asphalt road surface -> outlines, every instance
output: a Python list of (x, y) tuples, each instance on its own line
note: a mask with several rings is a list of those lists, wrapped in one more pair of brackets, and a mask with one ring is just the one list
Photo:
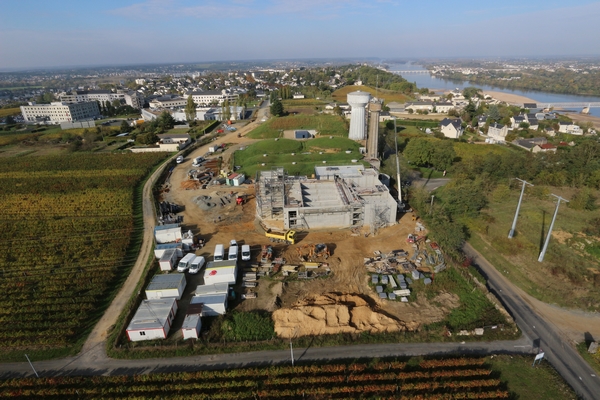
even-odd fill
[[(573, 389), (582, 397), (589, 400), (600, 399), (600, 381), (595, 372), (585, 361), (572, 346), (566, 337), (562, 337), (554, 326), (542, 319), (522, 297), (518, 295), (512, 284), (475, 250), (467, 242), (463, 249), (468, 256), (472, 258), (488, 281), (488, 288), (503, 304), (510, 313), (525, 336), (532, 339), (531, 344), (535, 353), (544, 352), (546, 358)], [(543, 384), (543, 382), (532, 382), (532, 384)]]

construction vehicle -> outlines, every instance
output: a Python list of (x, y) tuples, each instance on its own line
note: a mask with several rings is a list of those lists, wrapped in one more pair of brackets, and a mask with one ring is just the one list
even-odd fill
[(295, 244), (295, 239), (296, 231), (292, 230), (283, 231), (279, 231), (271, 229), (267, 229), (265, 233), (266, 237), (268, 237), (272, 242), (276, 242), (280, 243), (284, 242), (290, 244)]

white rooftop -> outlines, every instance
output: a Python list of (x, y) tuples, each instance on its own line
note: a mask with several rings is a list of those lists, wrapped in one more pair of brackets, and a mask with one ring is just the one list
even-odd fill
[(228, 292), (228, 283), (216, 283), (209, 285), (198, 285), (195, 292), (195, 296), (206, 295), (210, 295), (226, 293)]
[(348, 165), (346, 166), (327, 166), (329, 167), (317, 166), (315, 168), (315, 175), (317, 179), (333, 179), (333, 176), (336, 175), (343, 178), (346, 177), (355, 177), (364, 175), (365, 167), (362, 165)]
[(154, 276), (145, 291), (163, 290), (168, 289), (174, 289), (179, 288), (182, 281), (185, 282), (185, 274), (181, 273), (172, 273), (170, 274), (160, 274)]
[(161, 329), (163, 328), (176, 301), (174, 298), (163, 298), (165, 299), (147, 300), (142, 300), (142, 301), (128, 327), (127, 330)]

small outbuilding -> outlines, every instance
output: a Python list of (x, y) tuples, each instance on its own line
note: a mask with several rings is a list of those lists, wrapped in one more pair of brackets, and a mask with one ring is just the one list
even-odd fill
[(184, 340), (189, 339), (198, 339), (200, 334), (202, 322), (201, 324), (201, 314), (186, 314), (185, 318), (181, 329)]
[(126, 330), (128, 337), (130, 341), (137, 341), (161, 339), (166, 339), (177, 310), (177, 302), (175, 298), (166, 298), (162, 299), (143, 300), (137, 310)]
[(154, 231), (156, 243), (159, 244), (176, 242), (180, 242), (182, 239), (182, 234), (181, 227), (177, 224), (168, 224), (164, 225), (155, 227)]
[(245, 181), (246, 179), (244, 174), (240, 173), (233, 173), (228, 176), (226, 181), (227, 185), (232, 186), (238, 186), (242, 185)]
[(173, 298), (177, 300), (180, 300), (186, 285), (186, 281), (185, 274), (181, 273), (172, 273), (170, 274), (162, 274), (154, 276), (145, 291), (147, 299), (156, 299)]
[(175, 243), (168, 243), (158, 244), (155, 246), (154, 253), (156, 258), (160, 260), (160, 259), (166, 251), (171, 249), (175, 250), (177, 257), (179, 258), (183, 257), (183, 245), (180, 241)]
[(177, 260), (177, 254), (176, 249), (169, 249), (164, 251), (159, 261), (159, 266), (162, 272), (163, 271), (170, 271), (175, 267)]

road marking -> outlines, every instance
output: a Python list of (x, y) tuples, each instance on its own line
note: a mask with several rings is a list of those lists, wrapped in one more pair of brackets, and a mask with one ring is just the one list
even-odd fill
[(592, 377), (596, 377), (596, 375), (595, 374), (591, 374)]
[(580, 380), (583, 380), (581, 379), (583, 378), (579, 377)]
[(533, 326), (533, 329), (535, 329), (535, 326)]

